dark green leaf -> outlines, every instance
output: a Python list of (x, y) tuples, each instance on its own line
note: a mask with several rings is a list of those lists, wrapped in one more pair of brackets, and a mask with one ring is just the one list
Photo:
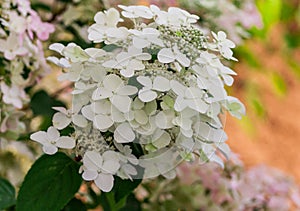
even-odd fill
[(16, 202), (15, 197), (15, 189), (10, 183), (10, 182), (2, 178), (0, 178), (0, 210), (2, 210), (12, 206), (15, 205)]
[(17, 211), (58, 211), (62, 209), (74, 196), (74, 195), (78, 190), (81, 184), (82, 180), (80, 175), (78, 174), (79, 166), (76, 162), (63, 153), (58, 152), (54, 155), (43, 155), (35, 162), (26, 176), (22, 185), (20, 189), (19, 194), (17, 200)]
[(52, 116), (55, 112), (52, 108), (52, 107), (57, 106), (65, 106), (63, 102), (56, 100), (50, 96), (49, 97), (48, 93), (43, 90), (40, 90), (33, 95), (31, 99), (30, 106), (34, 114), (35, 115)]
[(122, 211), (140, 211), (142, 210), (141, 205), (141, 203), (136, 199), (134, 194), (132, 193), (127, 197), (127, 201), (125, 206), (121, 209), (119, 210)]
[(121, 178), (117, 177), (115, 177), (115, 180), (113, 190), (112, 190), (115, 194), (115, 201), (117, 202), (121, 200), (123, 198), (128, 196), (142, 181), (141, 179), (136, 179), (132, 181), (130, 180), (122, 180)]
[(73, 198), (64, 208), (62, 211), (86, 211), (87, 209), (84, 203), (81, 201), (75, 198)]

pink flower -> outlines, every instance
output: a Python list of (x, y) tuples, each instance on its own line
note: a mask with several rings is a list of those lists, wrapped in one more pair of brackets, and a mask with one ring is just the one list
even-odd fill
[(42, 22), (41, 18), (40, 18), (36, 12), (31, 12), (31, 16), (29, 16), (27, 20), (28, 22), (28, 33), (31, 39), (33, 39), (33, 32), (35, 32), (38, 38), (39, 39), (43, 41), (47, 40), (49, 38), (49, 34), (53, 33), (55, 30), (55, 29), (54, 25), (51, 24), (46, 22)]
[(33, 11), (30, 6), (30, 1), (28, 0), (16, 0), (18, 10), (24, 17), (32, 11)]
[[(245, 3), (242, 10), (241, 9), (238, 15), (236, 15), (240, 18), (238, 18), (243, 26), (247, 29), (249, 29), (254, 26), (255, 26), (260, 29), (263, 28), (263, 24), (261, 16), (255, 5), (255, 3), (249, 1)], [(243, 18), (246, 17), (248, 18)]]

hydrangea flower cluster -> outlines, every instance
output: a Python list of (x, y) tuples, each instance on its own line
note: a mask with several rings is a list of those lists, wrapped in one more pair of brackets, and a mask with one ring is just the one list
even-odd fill
[(38, 14), (33, 10), (31, 9), (29, 0), (6, 0), (1, 4), (0, 11), (0, 95), (1, 99), (0, 108), (0, 131), (3, 136), (9, 139), (16, 136), (25, 129), (25, 124), (19, 120), (25, 113), (19, 110), (30, 100), (24, 90), (27, 87), (32, 85), (49, 70), (49, 68), (44, 57), (42, 42), (48, 39), (50, 33), (54, 32), (54, 26), (48, 23), (42, 21)]
[(75, 147), (76, 154), (82, 158), (83, 162), (81, 169), (83, 178), (88, 181), (94, 181), (101, 190), (108, 192), (113, 188), (113, 174), (125, 179), (156, 177), (160, 175), (173, 179), (176, 175), (174, 168), (183, 160), (193, 160), (200, 156), (205, 161), (214, 161), (223, 166), (222, 156), (229, 157), (229, 148), (225, 142), (227, 138), (220, 117), (227, 110), (234, 116), (239, 117), (244, 114), (245, 108), (238, 99), (227, 95), (224, 85), (231, 86), (236, 73), (221, 62), (222, 59), (234, 60), (232, 49), (236, 46), (232, 41), (228, 40), (224, 32), (212, 33), (212, 37), (205, 37), (195, 24), (199, 17), (181, 9), (173, 7), (164, 12), (156, 6), (120, 6), (122, 16), (132, 21), (133, 25), (130, 29), (122, 25), (123, 20), (118, 10), (112, 8), (106, 11), (97, 13), (94, 18), (95, 22), (88, 30), (88, 38), (95, 43), (102, 43), (106, 45), (104, 49), (94, 48), (83, 49), (74, 43), (66, 45), (55, 43), (49, 47), (63, 57), (49, 57), (48, 59), (64, 69), (64, 73), (58, 79), (74, 82), (72, 109), (68, 110), (64, 108), (54, 108), (58, 111), (53, 117), (53, 126), (60, 130), (72, 124), (76, 131), (69, 138), (56, 136), (52, 138), (47, 134), (51, 131), (34, 133), (30, 138), (41, 143), (45, 153), (52, 154), (57, 151), (57, 147), (69, 149)]

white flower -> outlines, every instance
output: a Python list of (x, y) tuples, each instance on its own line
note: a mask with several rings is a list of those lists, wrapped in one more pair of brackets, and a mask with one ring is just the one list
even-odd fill
[(128, 6), (118, 5), (123, 11), (121, 12), (124, 17), (133, 19), (136, 18), (140, 18), (151, 19), (153, 18), (153, 14), (149, 7), (143, 6)]
[(227, 136), (223, 129), (219, 129), (211, 127), (209, 124), (203, 122), (197, 121), (199, 122), (196, 122), (194, 127), (195, 133), (196, 138), (202, 142), (209, 143), (222, 143), (226, 141), (228, 137)]
[(84, 117), (93, 122), (95, 128), (99, 129), (99, 130), (104, 132), (108, 130), (115, 122), (117, 123), (121, 123), (125, 121), (126, 120), (123, 113), (121, 113), (118, 109), (113, 106), (109, 100), (105, 99), (103, 100), (97, 101), (83, 107), (81, 111)]
[(69, 43), (62, 51), (62, 55), (63, 55), (71, 60), (71, 62), (81, 62), (88, 61), (90, 57), (82, 48), (74, 43)]
[(197, 115), (197, 113), (196, 111), (189, 108), (186, 108), (178, 114), (179, 115), (175, 117), (172, 122), (175, 125), (179, 126), (180, 128), (181, 133), (186, 137), (190, 138), (193, 136), (193, 132), (194, 132), (192, 129), (193, 120), (192, 118)]
[(83, 171), (82, 178), (88, 181), (92, 181), (93, 180), (98, 187), (103, 191), (105, 192), (109, 192), (113, 188), (113, 184), (114, 180), (113, 175), (117, 172), (120, 167), (120, 162), (119, 164), (118, 156), (115, 152), (111, 151), (107, 151), (105, 152), (101, 155), (98, 153), (93, 151), (90, 151), (86, 152), (83, 158), (83, 168), (82, 166)]
[[(234, 80), (232, 76), (230, 75), (236, 75), (236, 73), (234, 71), (227, 67), (222, 64), (217, 56), (213, 54), (211, 54), (205, 51), (206, 52), (201, 53), (200, 56), (196, 61), (200, 64), (204, 66), (206, 68), (207, 72), (211, 77), (215, 77), (217, 75), (219, 75), (223, 80), (226, 85), (230, 86), (232, 85)], [(215, 80), (212, 78), (211, 78), (211, 80)], [(200, 73), (199, 73), (200, 75), (202, 74)]]
[(82, 115), (75, 111), (67, 110), (65, 108), (61, 107), (53, 107), (53, 109), (58, 111), (60, 112), (55, 113), (52, 119), (53, 126), (56, 128), (60, 130), (65, 128), (66, 127), (72, 122), (77, 126), (82, 127), (82, 128), (87, 126), (88, 122), (87, 121)]
[[(68, 80), (74, 82), (79, 81), (81, 79), (81, 75), (84, 70), (84, 64), (83, 64), (79, 62), (77, 63), (72, 63), (68, 72), (64, 73), (58, 77), (58, 80), (61, 81)], [(62, 57), (61, 59), (63, 59)]]
[(155, 147), (157, 148), (155, 149), (160, 149), (165, 147), (169, 145), (171, 140), (170, 134), (165, 131), (160, 129), (157, 129), (151, 137), (151, 144)]
[(85, 92), (94, 88), (95, 88), (96, 84), (87, 84), (81, 81), (77, 81), (76, 83), (75, 81), (74, 87), (74, 91), (72, 91), (73, 96), (74, 95), (81, 94)]
[(153, 84), (151, 78), (149, 77), (143, 76), (139, 76), (138, 78), (137, 76), (137, 81), (144, 86), (140, 91), (139, 89), (138, 95), (139, 99), (143, 102), (149, 102), (153, 100), (158, 96), (156, 91), (163, 92), (169, 91), (170, 89), (170, 81), (167, 79), (161, 76), (154, 77)]
[(246, 111), (245, 107), (237, 98), (230, 96), (228, 96), (226, 102), (225, 107), (226, 105), (227, 110), (229, 111), (231, 115), (237, 118), (241, 119), (244, 114), (245, 116)]
[(175, 102), (174, 107), (175, 110), (180, 112), (186, 108), (187, 107), (188, 107), (195, 110), (201, 113), (205, 113), (207, 110), (209, 106), (202, 98), (204, 94), (202, 90), (196, 87), (186, 87), (177, 81), (173, 80), (170, 82), (172, 90), (177, 94), (177, 97)]
[(46, 154), (50, 154), (50, 155), (54, 154), (58, 151), (58, 147), (60, 148), (67, 149), (71, 149), (75, 147), (75, 140), (69, 137), (65, 136), (60, 137), (60, 135), (57, 129), (53, 127), (49, 127), (47, 131), (48, 132), (40, 131), (33, 133), (30, 137), (30, 139), (35, 141), (43, 145), (43, 150)]
[(190, 60), (187, 58), (188, 57), (179, 51), (177, 46), (176, 46), (172, 48), (164, 48), (160, 50), (157, 56), (159, 61), (162, 63), (172, 63), (170, 62), (178, 61), (182, 66), (187, 67), (190, 65)]
[(128, 143), (133, 142), (135, 138), (135, 134), (130, 125), (131, 124), (124, 122), (126, 123), (123, 123), (118, 126), (117, 127), (114, 132), (114, 138), (117, 143)]
[(159, 112), (156, 116), (155, 118), (155, 122), (158, 128), (163, 129), (169, 129), (173, 127), (175, 125), (172, 123), (175, 116), (175, 112), (173, 110), (169, 109), (168, 110), (164, 110)]
[(128, 113), (126, 114), (126, 118), (129, 122), (131, 126), (134, 130), (140, 134), (147, 135), (148, 135), (152, 134), (155, 130), (157, 128), (155, 124), (155, 120), (153, 115), (155, 115), (157, 108), (157, 106), (156, 101), (152, 101), (147, 103), (144, 103), (136, 97), (132, 104), (132, 110)]
[(95, 100), (99, 100), (109, 98), (110, 102), (118, 109), (122, 112), (125, 113), (129, 111), (130, 109), (131, 104), (132, 100), (129, 96), (134, 94), (138, 91), (136, 87), (128, 85), (124, 85), (124, 83), (122, 79), (116, 75), (115, 74), (111, 74), (106, 76), (103, 82), (103, 87), (98, 87), (93, 93), (92, 99)]
[(191, 14), (186, 11), (176, 7), (170, 7), (168, 10), (168, 12), (162, 11), (156, 6), (152, 5), (151, 4), (151, 8), (154, 13), (156, 14), (155, 21), (158, 25), (167, 25), (177, 27), (189, 25), (193, 23), (196, 23), (199, 18), (198, 16), (194, 15)]
[(226, 33), (222, 31), (219, 31), (216, 35), (213, 31), (212, 34), (215, 39), (217, 43), (218, 48), (220, 51), (220, 52), (224, 57), (224, 58), (233, 60), (238, 61), (233, 57), (233, 53), (231, 49), (231, 48), (235, 48), (235, 45), (231, 40), (227, 39)]
[(63, 55), (62, 52), (65, 47), (63, 44), (59, 43), (54, 43), (50, 45), (49, 48), (51, 50), (55, 51), (61, 55)]
[(120, 69), (120, 73), (125, 77), (132, 77), (134, 74), (135, 70), (143, 70), (145, 67), (143, 63), (141, 62), (144, 60), (149, 60), (151, 59), (151, 55), (147, 53), (143, 53), (141, 49), (136, 48), (132, 46), (128, 47), (128, 52), (121, 52), (118, 54), (116, 56), (113, 60), (109, 60), (101, 64), (105, 67), (116, 69)]
[(23, 101), (26, 101), (26, 94), (24, 90), (20, 87), (14, 84), (10, 87), (8, 86), (3, 82), (1, 82), (0, 87), (1, 87), (1, 91), (3, 95), (2, 99), (4, 103), (8, 104), (12, 104), (15, 107), (19, 109), (21, 109), (23, 106)]
[(96, 23), (89, 27), (88, 30), (88, 39), (96, 43), (103, 42), (103, 41), (107, 44), (115, 43), (116, 42), (120, 40), (124, 40), (127, 37), (128, 33), (126, 28), (124, 27), (116, 28), (117, 24), (121, 21), (119, 12), (116, 9), (112, 8), (104, 12), (99, 12), (95, 15), (94, 19)]
[(158, 46), (162, 47), (164, 46), (163, 41), (159, 38), (160, 34), (161, 33), (157, 30), (153, 28), (145, 28), (141, 31), (134, 29), (128, 31), (133, 34), (133, 46), (136, 48), (142, 48), (149, 47), (152, 43)]
[(63, 68), (69, 68), (71, 67), (70, 63), (67, 59), (63, 58), (58, 59), (57, 57), (51, 56), (46, 58), (48, 59), (47, 60), (57, 65), (58, 66), (62, 67)]
[(111, 8), (106, 11), (102, 12), (95, 13), (97, 14), (94, 16), (94, 20), (99, 27), (101, 26), (104, 27), (116, 27), (118, 23), (124, 21), (120, 17), (119, 11), (114, 8)]
[(132, 180), (132, 176), (137, 175), (138, 172), (137, 171), (135, 166), (138, 165), (139, 162), (137, 158), (132, 153), (130, 146), (126, 145), (125, 144), (124, 148), (122, 144), (114, 143), (114, 144), (116, 147), (120, 152), (121, 153), (118, 153), (121, 165), (121, 166), (118, 172), (118, 176), (124, 179), (126, 179), (128, 178)]

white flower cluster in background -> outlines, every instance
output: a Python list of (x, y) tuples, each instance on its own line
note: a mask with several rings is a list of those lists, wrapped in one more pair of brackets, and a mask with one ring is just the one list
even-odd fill
[[(205, 37), (195, 24), (199, 17), (181, 9), (172, 7), (165, 11), (161, 11), (157, 6), (120, 6), (122, 17), (132, 21), (133, 28), (126, 28), (118, 10), (113, 8), (95, 15), (95, 23), (88, 28), (89, 39), (95, 43), (102, 43), (106, 45), (104, 49), (94, 48), (83, 49), (72, 42), (66, 46), (58, 43), (52, 44), (49, 48), (60, 54), (61, 58), (51, 57), (47, 58), (65, 70), (59, 79), (74, 82), (72, 109), (68, 110), (61, 108), (54, 108), (58, 111), (53, 118), (53, 126), (60, 130), (71, 124), (75, 129), (75, 133), (69, 136), (76, 142), (75, 153), (82, 157), (83, 163), (81, 170), (83, 178), (88, 181), (94, 181), (100, 189), (107, 192), (111, 190), (113, 186), (114, 175), (127, 179), (155, 177), (161, 175), (172, 179), (175, 175), (175, 168), (182, 160), (191, 160), (200, 158), (205, 161), (214, 161), (223, 166), (222, 156), (229, 157), (229, 148), (225, 142), (227, 138), (220, 117), (227, 111), (239, 118), (245, 113), (245, 108), (238, 99), (227, 95), (224, 85), (231, 86), (233, 82), (232, 75), (237, 75), (234, 71), (222, 64), (222, 59), (235, 60), (232, 50), (235, 46), (233, 42), (227, 39), (225, 32), (212, 33), (213, 37)], [(57, 147), (64, 148), (70, 148), (74, 145), (72, 141), (55, 133), (55, 137), (48, 134), (55, 129), (51, 128), (47, 133), (38, 132), (32, 135), (32, 139), (43, 144), (45, 153), (52, 154), (56, 152)]]

